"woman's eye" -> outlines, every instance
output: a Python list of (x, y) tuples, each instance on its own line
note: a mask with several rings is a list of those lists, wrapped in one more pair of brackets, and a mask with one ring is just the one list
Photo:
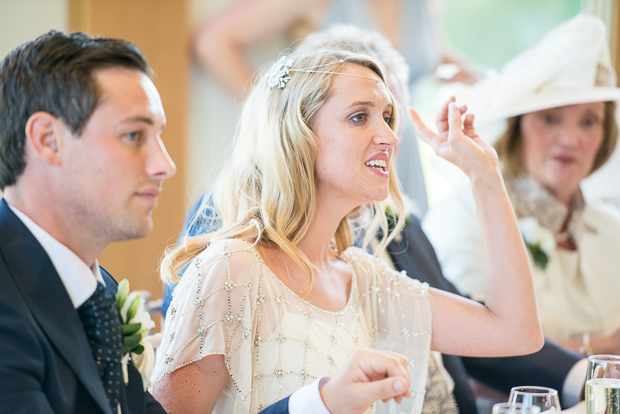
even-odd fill
[(366, 119), (366, 114), (358, 114), (356, 115), (355, 115), (351, 118), (352, 120), (353, 121), (357, 123), (363, 123)]
[(592, 118), (588, 118), (584, 119), (583, 123), (585, 127), (590, 127), (598, 125), (600, 121), (599, 120), (599, 119), (595, 117), (590, 117)]
[(385, 116), (384, 119), (385, 123), (389, 125), (392, 125), (392, 117), (390, 116)]
[(542, 118), (543, 122), (547, 124), (553, 124), (555, 120), (555, 119), (552, 115), (546, 114), (542, 116)]

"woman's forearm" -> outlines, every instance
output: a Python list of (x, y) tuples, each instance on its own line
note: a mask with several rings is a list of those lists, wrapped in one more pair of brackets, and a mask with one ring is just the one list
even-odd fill
[(498, 167), (475, 174), (471, 177), (472, 189), (483, 236), (485, 255), (485, 305), (500, 325), (505, 335), (515, 336), (515, 345), (531, 346), (542, 345), (542, 339), (529, 261), (515, 215), (509, 200), (501, 174)]

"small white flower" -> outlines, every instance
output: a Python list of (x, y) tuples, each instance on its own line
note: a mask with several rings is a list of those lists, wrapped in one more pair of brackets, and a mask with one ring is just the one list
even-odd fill
[(541, 232), (540, 245), (541, 249), (548, 254), (556, 248), (556, 243), (555, 238), (552, 232), (545, 228), (541, 228)]
[(518, 223), (525, 242), (529, 244), (539, 244), (541, 237), (541, 228), (536, 218), (532, 217), (527, 217), (519, 220)]
[[(155, 363), (155, 355), (153, 346), (148, 339), (152, 337), (145, 338), (150, 330), (155, 326), (148, 311), (145, 310), (145, 302), (136, 292), (129, 294), (129, 283), (125, 278), (119, 285), (118, 291), (116, 297), (116, 303), (121, 319), (122, 325), (134, 325), (135, 329), (124, 334), (129, 337), (139, 335), (140, 339), (139, 343), (130, 350), (123, 350), (126, 352), (121, 361), (124, 380), (126, 386), (128, 382), (127, 365), (131, 359), (141, 375), (145, 392), (150, 383), (150, 379)], [(140, 345), (144, 350), (139, 354), (133, 351), (139, 351)], [(172, 315), (176, 311), (173, 308)]]
[(521, 218), (518, 223), (526, 246), (535, 264), (542, 269), (545, 270), (549, 260), (549, 255), (556, 247), (555, 237), (549, 229), (542, 227), (534, 217)]
[[(137, 293), (133, 292), (134, 293), (129, 294), (122, 307), (119, 311), (121, 315), (123, 321), (128, 324), (141, 323), (140, 332), (143, 338), (146, 336), (149, 330), (155, 327), (155, 323), (152, 320), (150, 314), (144, 308), (144, 301)], [(127, 320), (128, 312), (131, 305), (136, 297), (138, 297), (139, 303), (136, 311), (134, 316), (129, 320)]]

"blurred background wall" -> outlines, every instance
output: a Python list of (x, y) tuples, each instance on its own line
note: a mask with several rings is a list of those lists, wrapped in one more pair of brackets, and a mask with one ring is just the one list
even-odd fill
[[(126, 38), (134, 42), (144, 51), (157, 73), (155, 82), (161, 94), (168, 117), (168, 125), (163, 138), (179, 168), (177, 176), (164, 185), (165, 190), (155, 213), (155, 231), (143, 240), (120, 243), (109, 248), (100, 260), (118, 279), (129, 278), (133, 289), (149, 289), (157, 297), (161, 296), (161, 287), (157, 279), (157, 262), (166, 245), (175, 242), (188, 206), (213, 180), (224, 164), (234, 131), (239, 105), (192, 61), (190, 54), (191, 33), (204, 21), (239, 0), (0, 0), (0, 56), (4, 56), (14, 47), (51, 29), (66, 30), (84, 30), (92, 34), (102, 34)], [(496, 69), (517, 53), (537, 42), (548, 29), (582, 11), (597, 14), (610, 24), (612, 45), (617, 45), (618, 0), (442, 0), (440, 28), (448, 47), (479, 65)], [(422, 146), (423, 160), (431, 204), (451, 188), (450, 182), (434, 170), (430, 151)], [(287, 49), (292, 39), (277, 37), (263, 43), (248, 53), (249, 60), (257, 67), (277, 57), (279, 53)], [(432, 122), (434, 110), (431, 97), (438, 84), (428, 79), (420, 83), (420, 110)]]
[(0, 0), (0, 56), (4, 57), (6, 54), (16, 46), (28, 40), (30, 40), (51, 29), (67, 30), (69, 23), (69, 0)]

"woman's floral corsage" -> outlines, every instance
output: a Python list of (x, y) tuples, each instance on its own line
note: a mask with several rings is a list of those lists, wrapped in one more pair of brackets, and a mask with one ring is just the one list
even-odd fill
[(519, 226), (526, 246), (531, 254), (535, 264), (542, 269), (545, 270), (549, 260), (549, 255), (556, 247), (556, 242), (553, 234), (549, 229), (542, 227), (534, 217), (527, 217), (519, 220)]
[(116, 297), (116, 303), (119, 313), (121, 321), (123, 338), (123, 351), (124, 355), (122, 361), (124, 381), (127, 386), (128, 381), (127, 364), (132, 361), (141, 374), (145, 391), (150, 384), (150, 377), (154, 367), (155, 359), (155, 355), (153, 347), (148, 341), (144, 340), (148, 333), (155, 325), (151, 318), (149, 313), (144, 309), (144, 301), (136, 292), (129, 294), (129, 283), (127, 279), (123, 279), (118, 286)]

